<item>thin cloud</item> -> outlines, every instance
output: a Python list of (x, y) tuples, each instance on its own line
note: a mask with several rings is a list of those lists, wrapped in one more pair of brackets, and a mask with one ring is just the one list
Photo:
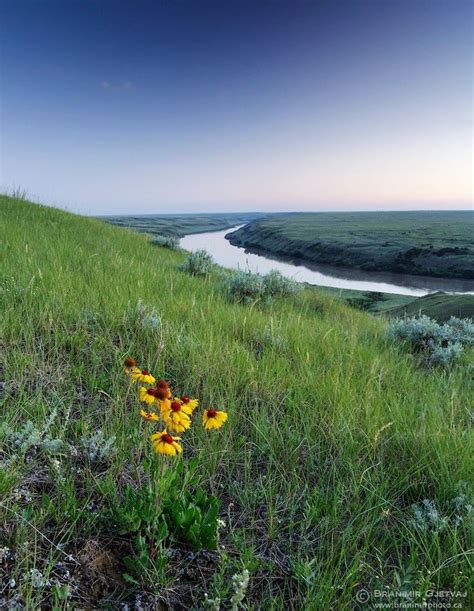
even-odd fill
[(133, 82), (129, 81), (125, 81), (118, 83), (114, 83), (108, 80), (103, 80), (100, 84), (102, 90), (106, 91), (115, 92), (133, 92), (136, 88)]

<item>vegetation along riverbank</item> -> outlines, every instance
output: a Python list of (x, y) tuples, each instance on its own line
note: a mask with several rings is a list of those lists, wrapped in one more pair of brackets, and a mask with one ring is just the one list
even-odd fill
[(252, 222), (226, 236), (232, 244), (262, 253), (267, 253), (317, 264), (326, 264), (353, 268), (368, 271), (390, 272), (437, 277), (474, 279), (474, 245), (472, 239), (474, 232), (474, 215), (471, 211), (407, 212), (300, 213), (269, 216)]

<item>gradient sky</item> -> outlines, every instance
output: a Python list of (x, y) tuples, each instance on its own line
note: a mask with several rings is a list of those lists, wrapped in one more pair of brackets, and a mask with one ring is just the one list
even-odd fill
[(243, 0), (105, 1), (0, 0), (1, 76), (1, 134), (0, 183), (4, 190), (21, 185), (31, 197), (76, 211), (94, 214), (250, 210), (293, 210), (467, 208), (472, 204), (472, 3), (460, 0), (288, 1)]

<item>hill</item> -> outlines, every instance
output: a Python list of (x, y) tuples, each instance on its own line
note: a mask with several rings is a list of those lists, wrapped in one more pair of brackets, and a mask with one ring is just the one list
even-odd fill
[[(200, 609), (219, 598), (227, 609), (236, 589), (244, 594), (250, 609), (357, 609), (359, 588), (397, 593), (402, 582), (414, 590), (467, 590), (470, 571), (468, 513), (471, 458), (469, 447), (469, 372), (463, 365), (449, 372), (421, 370), (403, 347), (385, 340), (385, 323), (313, 289), (275, 300), (265, 308), (231, 304), (220, 291), (219, 271), (205, 278), (190, 276), (179, 269), (187, 254), (151, 246), (146, 237), (92, 219), (2, 196), (0, 200), (1, 257), (0, 300), (1, 391), (0, 466), (1, 579), (0, 607), (49, 608), (119, 608), (124, 605), (146, 608)], [(200, 398), (196, 423), (183, 436), (184, 456), (173, 459), (153, 454), (147, 435), (156, 427), (139, 419), (135, 386), (127, 381), (122, 362), (131, 355), (183, 395)], [(222, 429), (206, 432), (198, 422), (203, 408), (224, 408), (230, 417)], [(211, 550), (214, 519), (210, 494), (218, 498), (220, 524), (218, 549)], [(197, 538), (205, 548), (198, 551), (189, 543)]]
[(301, 213), (272, 216), (256, 220), (226, 236), (232, 244), (256, 251), (312, 263), (340, 266), (369, 271), (390, 272), (437, 277), (474, 279), (474, 249), (472, 238), (474, 231), (474, 214), (469, 211), (441, 212), (405, 212)]
[(133, 229), (139, 232), (154, 235), (161, 235), (179, 237), (186, 235), (203, 232), (224, 230), (242, 224), (248, 223), (263, 216), (259, 213), (211, 213), (207, 214), (147, 215), (131, 215), (98, 217), (102, 220), (117, 226)]
[(402, 305), (386, 310), (386, 314), (391, 317), (416, 316), (423, 314), (431, 318), (440, 322), (444, 322), (453, 316), (459, 318), (474, 318), (474, 295), (453, 295), (442, 293), (436, 293), (420, 297), (406, 304)]

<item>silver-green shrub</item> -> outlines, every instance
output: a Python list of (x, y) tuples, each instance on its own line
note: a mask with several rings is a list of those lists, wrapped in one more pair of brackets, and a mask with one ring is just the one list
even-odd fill
[(59, 452), (63, 449), (63, 441), (59, 438), (52, 438), (46, 430), (41, 431), (35, 426), (33, 422), (28, 420), (20, 429), (15, 430), (6, 423), (3, 424), (0, 431), (1, 435), (6, 441), (6, 443), (16, 450), (23, 454), (32, 449), (38, 449), (43, 451), (48, 454), (55, 454)]
[(224, 284), (227, 295), (230, 299), (244, 304), (250, 304), (258, 302), (265, 303), (269, 302), (274, 297), (288, 296), (295, 293), (301, 289), (300, 285), (296, 282), (286, 278), (282, 274), (276, 270), (272, 270), (266, 275), (240, 270), (224, 277)]
[(459, 319), (453, 316), (446, 323), (441, 324), (424, 315), (423, 316), (403, 319), (398, 319), (391, 321), (388, 328), (387, 335), (390, 339), (404, 341), (410, 345), (412, 352), (419, 354), (424, 364), (431, 367), (438, 366), (447, 367), (453, 364), (462, 354), (464, 349), (474, 345), (474, 325), (472, 319)]
[(300, 284), (283, 276), (278, 270), (272, 270), (263, 277), (265, 292), (271, 296), (287, 296), (298, 292), (302, 288)]
[(267, 299), (263, 277), (261, 275), (239, 270), (225, 277), (225, 288), (228, 298), (237, 302), (245, 304), (250, 304)]
[(179, 250), (179, 239), (174, 236), (167, 236), (158, 234), (150, 241), (152, 245), (167, 248), (173, 250)]
[(214, 265), (214, 261), (211, 255), (202, 249), (191, 253), (181, 267), (182, 270), (193, 275), (197, 275), (204, 276), (210, 273)]
[(102, 431), (98, 430), (90, 436), (83, 436), (81, 439), (81, 444), (84, 450), (85, 455), (89, 462), (94, 463), (98, 463), (104, 461), (114, 454), (115, 450), (115, 436), (105, 437)]

